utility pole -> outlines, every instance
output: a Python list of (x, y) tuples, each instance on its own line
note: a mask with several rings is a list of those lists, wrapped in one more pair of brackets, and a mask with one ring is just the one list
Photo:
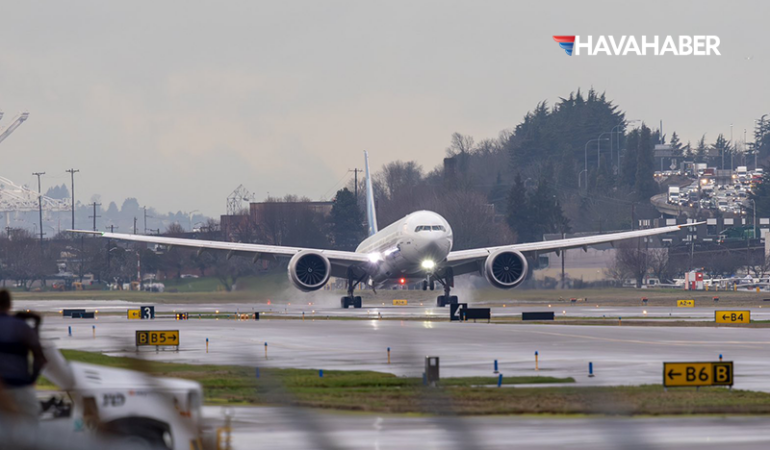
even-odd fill
[[(111, 249), (112, 251), (111, 243), (111, 239), (107, 239), (107, 262), (108, 270), (110, 269), (111, 265)], [(114, 233), (115, 226), (113, 225), (109, 225), (110, 233)]]
[(353, 171), (354, 173), (354, 195), (357, 202), (358, 199), (358, 180), (357, 182), (358, 176), (358, 172), (362, 170), (355, 168), (353, 169), (349, 169), (348, 172)]
[(93, 231), (97, 231), (96, 220), (98, 218), (102, 216), (97, 215), (96, 210), (97, 206), (101, 206), (102, 205), (95, 202), (93, 202), (93, 216), (89, 216), (89, 218), (93, 218)]
[(146, 205), (144, 208), (143, 206), (144, 214), (144, 233), (145, 235), (148, 234), (147, 222), (147, 218), (155, 218), (152, 216), (148, 216), (147, 214), (147, 210)]
[(43, 234), (42, 213), (42, 203), (41, 180), (40, 176), (45, 174), (45, 172), (37, 172), (32, 174), (33, 176), (37, 176), (38, 180), (38, 192), (39, 214), (40, 241), (41, 249), (43, 245), (43, 238), (44, 232)]
[(75, 201), (74, 178), (74, 174), (80, 171), (75, 169), (74, 169), (70, 169), (65, 171), (71, 174), (71, 206), (72, 220), (71, 229), (75, 230)]
[(135, 235), (137, 232), (137, 219), (138, 218), (134, 217), (133, 234)]

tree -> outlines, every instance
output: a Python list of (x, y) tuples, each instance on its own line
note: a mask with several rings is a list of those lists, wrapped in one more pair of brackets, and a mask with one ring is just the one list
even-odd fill
[(653, 145), (651, 141), (651, 131), (647, 126), (643, 124), (641, 129), (637, 151), (637, 158), (635, 182), (635, 191), (639, 200), (648, 200), (658, 191), (654, 176)]
[(516, 233), (518, 238), (517, 241), (522, 243), (522, 239), (527, 235), (526, 229), (530, 221), (529, 214), (529, 206), (527, 200), (527, 191), (520, 174), (517, 173), (513, 185), (509, 191), (507, 205), (507, 222), (512, 231)]
[(628, 240), (622, 242), (616, 251), (615, 263), (621, 271), (629, 274), (635, 279), (637, 288), (641, 288), (645, 277), (650, 268), (650, 259), (648, 251), (639, 245), (638, 239)]
[(714, 144), (711, 145), (712, 154), (719, 155), (719, 163), (721, 169), (725, 169), (725, 165), (729, 162), (733, 152), (732, 146), (731, 142), (727, 141), (721, 132), (717, 138)]
[(670, 142), (669, 144), (672, 150), (674, 156), (680, 157), (683, 156), (683, 147), (680, 141), (679, 137), (676, 132), (673, 132), (671, 138)]
[(749, 197), (754, 203), (750, 202), (752, 210), (755, 203), (756, 207), (756, 217), (768, 217), (770, 214), (770, 167), (766, 166), (760, 183), (755, 183), (753, 189), (749, 192)]
[(330, 220), (332, 240), (332, 245), (337, 249), (351, 251), (355, 250), (356, 246), (362, 241), (365, 235), (365, 231), (362, 211), (359, 208), (354, 194), (346, 188), (337, 191), (330, 215)]
[[(178, 247), (169, 246), (163, 252), (161, 258), (161, 266), (165, 272), (173, 271), (175, 278), (181, 279), (182, 271), (187, 264), (189, 251)], [(175, 222), (168, 226), (164, 234), (165, 236), (174, 237), (182, 237), (185, 233), (184, 229), (179, 223)]]
[(695, 160), (696, 163), (701, 163), (706, 162), (706, 157), (707, 147), (705, 141), (705, 133), (699, 141), (697, 146), (694, 152)]

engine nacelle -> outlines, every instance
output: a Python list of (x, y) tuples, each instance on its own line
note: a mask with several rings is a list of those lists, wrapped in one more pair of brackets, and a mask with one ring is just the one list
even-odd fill
[(288, 265), (288, 271), (289, 279), (294, 286), (302, 291), (307, 292), (318, 290), (324, 286), (330, 278), (331, 268), (330, 262), (328, 258), (319, 252), (313, 251), (303, 251), (293, 256)]
[(509, 289), (515, 287), (523, 282), (526, 278), (528, 271), (528, 264), (527, 260), (523, 254), (517, 251), (511, 250), (500, 250), (488, 256), (484, 265), (484, 275), (490, 284), (498, 288), (505, 289)]

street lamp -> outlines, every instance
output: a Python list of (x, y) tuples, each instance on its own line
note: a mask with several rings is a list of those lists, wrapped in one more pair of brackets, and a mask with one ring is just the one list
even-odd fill
[[(610, 140), (610, 143), (612, 143), (611, 138), (612, 134), (612, 131), (608, 132), (604, 132), (600, 134), (598, 138), (601, 142), (601, 140), (607, 141), (605, 140)], [(601, 167), (600, 166), (600, 142), (597, 142), (597, 168)], [(602, 137), (606, 134), (610, 134), (610, 138), (606, 138), (602, 139)]]
[[(638, 119), (633, 119), (631, 120), (626, 120), (622, 121), (612, 128), (610, 132), (611, 134), (615, 128), (617, 128), (625, 124), (626, 125), (632, 123), (640, 122), (640, 120)], [(618, 153), (617, 151), (618, 157), (618, 171), (620, 167), (620, 143), (619, 141), (621, 130), (618, 130), (616, 139), (617, 139)], [(612, 145), (611, 147), (611, 158), (612, 156)]]
[(586, 183), (585, 187), (587, 192), (587, 186), (588, 188), (587, 181), (587, 148), (590, 143), (594, 141), (597, 141), (597, 150), (598, 148), (598, 142), (602, 140), (608, 140), (608, 138), (595, 138), (588, 141), (587, 141), (584, 147), (584, 171), (586, 172), (585, 179)]

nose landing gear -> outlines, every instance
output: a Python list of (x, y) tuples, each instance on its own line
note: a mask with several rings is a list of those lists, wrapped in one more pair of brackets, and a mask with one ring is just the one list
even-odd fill
[(433, 281), (434, 279), (440, 283), (444, 289), (444, 295), (438, 296), (437, 299), (437, 306), (442, 307), (449, 305), (458, 303), (458, 297), (456, 296), (450, 295), (451, 289), (454, 285), (453, 271), (451, 267), (446, 267), (441, 274), (434, 274), (431, 278), (430, 284), (433, 291)]

